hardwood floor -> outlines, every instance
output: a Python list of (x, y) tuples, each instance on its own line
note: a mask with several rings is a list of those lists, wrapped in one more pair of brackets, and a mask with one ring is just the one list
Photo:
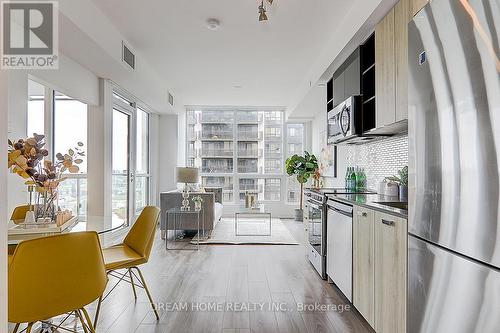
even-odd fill
[[(143, 290), (138, 290), (138, 300), (134, 301), (131, 286), (122, 282), (104, 302), (96, 332), (137, 333), (182, 333), (186, 332), (247, 333), (279, 332), (284, 333), (303, 332), (308, 333), (331, 332), (371, 332), (370, 328), (355, 310), (346, 308), (349, 304), (334, 287), (321, 279), (306, 259), (304, 246), (272, 245), (203, 245), (199, 251), (166, 251), (158, 233), (149, 263), (141, 267), (147, 282), (160, 311), (160, 320), (156, 321)], [(303, 228), (301, 223), (285, 220), (285, 224), (299, 241), (303, 239)], [(323, 311), (302, 307), (303, 302), (313, 307), (315, 303), (336, 306), (344, 311)], [(92, 316), (95, 308), (95, 304), (88, 306)], [(214, 307), (209, 310), (204, 309), (210, 304)], [(175, 312), (175, 306), (180, 308)]]

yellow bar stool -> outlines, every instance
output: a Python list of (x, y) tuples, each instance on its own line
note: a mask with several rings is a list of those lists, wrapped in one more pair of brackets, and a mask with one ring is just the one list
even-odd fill
[[(137, 300), (136, 287), (143, 288), (146, 293), (156, 317), (159, 321), (159, 315), (142, 273), (138, 266), (147, 263), (149, 259), (160, 214), (160, 209), (153, 206), (149, 206), (144, 208), (136, 221), (133, 225), (122, 243), (103, 249), (103, 253), (107, 274), (118, 279), (118, 281), (105, 296), (100, 298), (98, 304), (93, 326), (96, 326), (102, 302), (116, 287), (122, 281), (127, 282), (131, 284), (135, 299)], [(119, 270), (126, 270), (122, 273), (116, 272)]]
[[(107, 283), (107, 277), (98, 236), (96, 232), (81, 232), (77, 233), (69, 233), (24, 241), (17, 246), (13, 254), (9, 259), (8, 276), (8, 321), (15, 324), (14, 333), (18, 330), (21, 323), (27, 323), (26, 333), (30, 333), (34, 323), (41, 321), (45, 322), (51, 318), (66, 314), (74, 314), (81, 322), (85, 332), (95, 333), (94, 327), (88, 314), (84, 307), (102, 296)], [(52, 323), (53, 328), (58, 326)]]

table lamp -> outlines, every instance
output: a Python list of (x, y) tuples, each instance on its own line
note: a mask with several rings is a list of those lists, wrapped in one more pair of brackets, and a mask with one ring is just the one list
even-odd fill
[(189, 202), (188, 197), (189, 199), (189, 191), (188, 184), (198, 183), (198, 179), (199, 177), (198, 172), (198, 168), (182, 167), (176, 167), (176, 177), (177, 183), (184, 183), (184, 188), (182, 192), (182, 196), (183, 198), (181, 210), (186, 211), (190, 210)]

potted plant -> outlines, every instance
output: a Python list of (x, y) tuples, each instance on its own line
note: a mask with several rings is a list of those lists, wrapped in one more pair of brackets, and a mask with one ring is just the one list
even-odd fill
[(386, 179), (390, 181), (395, 182), (400, 185), (399, 186), (399, 196), (401, 200), (407, 200), (408, 196), (408, 166), (403, 167), (399, 172), (398, 170), (398, 176), (394, 175), (390, 177), (386, 177)]
[(285, 167), (286, 171), (289, 176), (295, 176), (300, 185), (300, 208), (295, 210), (295, 220), (299, 221), (303, 221), (303, 186), (318, 168), (318, 164), (317, 159), (314, 155), (309, 153), (306, 151), (303, 156), (298, 155), (296, 154), (288, 158), (285, 163)]

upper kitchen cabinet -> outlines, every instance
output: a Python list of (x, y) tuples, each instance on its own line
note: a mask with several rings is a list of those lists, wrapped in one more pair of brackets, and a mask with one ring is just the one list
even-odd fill
[(406, 125), (403, 121), (407, 119), (407, 88), (408, 84), (407, 43), (407, 28), (410, 17), (410, 0), (400, 0), (376, 27), (375, 32), (375, 65), (376, 69), (375, 78), (376, 100), (376, 128), (393, 134), (406, 129)]
[(394, 25), (395, 29), (394, 34), (395, 58), (395, 92), (396, 122), (403, 120), (408, 118), (408, 23), (412, 18), (410, 7), (410, 0), (400, 0), (394, 8)]
[(334, 106), (336, 106), (351, 96), (355, 96), (360, 94), (360, 63), (359, 48), (354, 51), (333, 75), (333, 96)]
[(376, 27), (375, 34), (375, 63), (376, 71), (375, 75), (376, 97), (376, 127), (380, 128), (396, 122), (395, 99), (395, 42), (394, 37), (395, 21), (394, 17), (395, 10), (393, 8)]
[(411, 17), (412, 17), (425, 6), (428, 2), (428, 0), (411, 0)]

